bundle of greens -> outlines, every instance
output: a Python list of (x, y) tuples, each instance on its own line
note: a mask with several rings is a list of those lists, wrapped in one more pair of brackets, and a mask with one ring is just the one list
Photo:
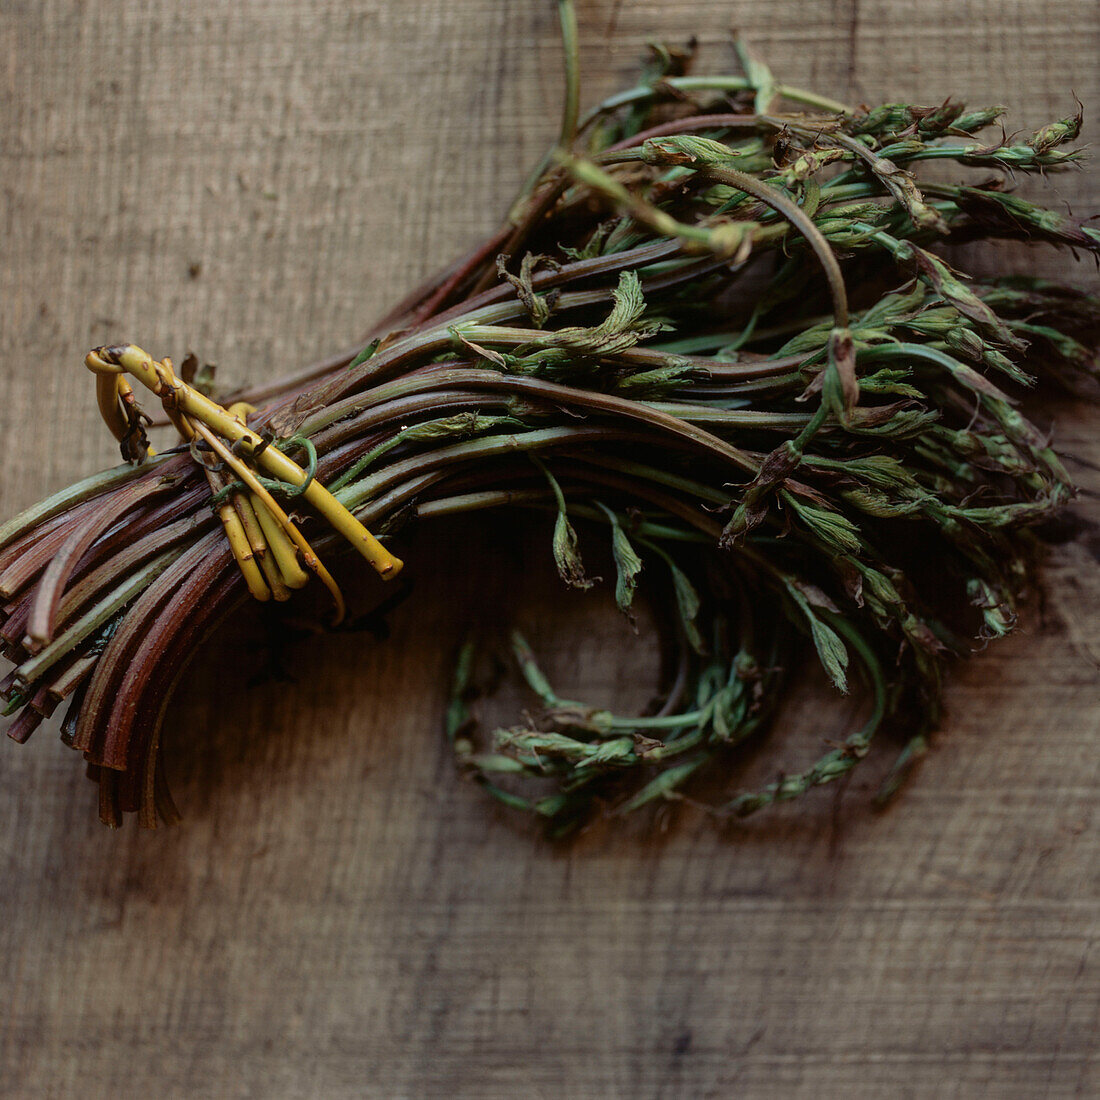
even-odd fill
[[(657, 49), (642, 82), (579, 117), (572, 9), (563, 2), (569, 80), (561, 139), (528, 181), (499, 233), (429, 281), (374, 328), (370, 341), (280, 382), (215, 401), (187, 363), (180, 373), (129, 344), (91, 353), (104, 417), (121, 442), (125, 463), (56, 494), (0, 528), (0, 640), (14, 667), (0, 685), (19, 742), (65, 701), (62, 739), (86, 757), (108, 825), (134, 810), (146, 826), (176, 816), (164, 780), (159, 726), (185, 663), (221, 619), (250, 599), (285, 600), (314, 573), (344, 602), (321, 558), (355, 545), (384, 576), (401, 568), (389, 548), (450, 515), (515, 508), (543, 513), (563, 582), (588, 588), (578, 532), (611, 545), (617, 605), (630, 617), (637, 590), (671, 613), (658, 616), (669, 674), (651, 714), (623, 715), (559, 697), (521, 636), (513, 639), (519, 667), (543, 708), (525, 724), (484, 734), (473, 719), (476, 652), (462, 650), (446, 726), (461, 766), (495, 796), (565, 829), (599, 806), (620, 812), (678, 796), (690, 777), (736, 758), (737, 745), (763, 737), (804, 655), (815, 653), (837, 691), (866, 690), (868, 720), (809, 767), (754, 792), (728, 793), (716, 808), (741, 816), (849, 773), (885, 723), (904, 731), (904, 747), (883, 791), (892, 791), (936, 724), (945, 663), (1011, 628), (1033, 563), (1034, 528), (1073, 497), (1072, 485), (1048, 440), (1018, 408), (1037, 378), (1071, 382), (1093, 372), (1100, 303), (1036, 278), (967, 279), (935, 247), (1004, 239), (1100, 253), (1100, 230), (1010, 194), (1004, 178), (1072, 167), (1081, 117), (1062, 119), (1028, 136), (979, 137), (997, 126), (1003, 110), (893, 104), (859, 111), (775, 82), (764, 67), (743, 57), (744, 76), (689, 77), (684, 53)], [(129, 377), (159, 397), (184, 443), (155, 455)], [(977, 171), (968, 182), (918, 182), (914, 171), (926, 160)]]

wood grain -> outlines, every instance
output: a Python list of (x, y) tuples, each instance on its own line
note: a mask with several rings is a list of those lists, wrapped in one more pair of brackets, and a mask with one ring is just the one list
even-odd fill
[[(506, 596), (562, 685), (611, 702), (644, 699), (655, 664), (652, 645), (627, 633), (603, 597), (562, 598), (545, 562), (476, 523), (411, 548), (415, 594), (394, 618), (391, 639), (303, 639), (283, 655), (296, 682), (247, 688), (266, 660), (256, 626), (235, 626), (213, 646), (171, 722), (171, 775), (186, 821), (175, 831), (107, 833), (94, 822), (93, 789), (47, 730), (24, 748), (0, 746), (0, 1095), (14, 1097), (1063, 1097), (1100, 1093), (1098, 745), (1100, 476), (1080, 463), (1082, 530), (1052, 552), (1047, 587), (1021, 632), (956, 673), (949, 719), (923, 769), (891, 812), (871, 815), (865, 779), (736, 827), (719, 828), (690, 807), (619, 827), (599, 824), (567, 848), (548, 844), (455, 777), (439, 728), (452, 652), (471, 618), (491, 626)], [(7, 0), (0, 9), (0, 184), (4, 261), (0, 266), (0, 512), (6, 515), (114, 457), (80, 362), (89, 345), (122, 336), (178, 358), (192, 347), (233, 379), (265, 378), (349, 342), (409, 284), (489, 229), (556, 128), (559, 59), (554, 4), (540, 0), (243, 0), (231, 6), (140, 0)], [(700, 38), (704, 64), (726, 64), (727, 30), (736, 25), (783, 79), (850, 100), (965, 98), (1009, 104), (1020, 128), (1070, 113), (1074, 89), (1094, 117), (1100, 110), (1100, 11), (1092, 0), (771, 1), (601, 0), (580, 3), (587, 99), (626, 84), (647, 38)], [(745, 766), (745, 782), (804, 759), (822, 735), (816, 684), (793, 701), (788, 741)], [(1057, 441), (1079, 458), (1100, 463), (1095, 411), (1057, 407)], [(1100, 176), (1095, 167), (1051, 182), (1079, 210), (1100, 209)], [(1070, 266), (1069, 277), (1096, 285), (1090, 269)]]

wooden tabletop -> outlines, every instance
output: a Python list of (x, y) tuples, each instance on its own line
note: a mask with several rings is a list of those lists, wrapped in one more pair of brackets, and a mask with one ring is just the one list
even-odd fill
[[(440, 727), (451, 662), (467, 624), (524, 626), (562, 688), (616, 704), (645, 701), (657, 666), (651, 635), (631, 635), (607, 595), (561, 595), (542, 535), (474, 522), (419, 536), (408, 550), (414, 595), (391, 619), (392, 636), (303, 637), (279, 656), (291, 680), (272, 680), (263, 632), (250, 610), (209, 647), (169, 717), (170, 775), (185, 822), (169, 831), (102, 830), (79, 761), (45, 728), (25, 747), (0, 743), (0, 1089), (3, 1097), (769, 1097), (1056, 1097), (1100, 1095), (1100, 818), (1100, 505), (1100, 413), (1059, 403), (1054, 434), (1086, 489), (1020, 632), (954, 672), (946, 722), (921, 770), (889, 812), (870, 812), (871, 780), (859, 778), (735, 826), (718, 826), (691, 805), (592, 827), (569, 845), (553, 845), (456, 776)], [(192, 348), (230, 379), (267, 379), (350, 342), (406, 288), (488, 232), (556, 130), (560, 88), (556, 14), (551, 0), (243, 0), (230, 6), (150, 0), (14, 0), (1, 6), (0, 512), (5, 516), (116, 457), (80, 361), (89, 346), (124, 337), (179, 359)], [(885, 0), (581, 1), (586, 100), (627, 85), (647, 39), (699, 37), (702, 68), (729, 67), (728, 30), (735, 24), (782, 79), (848, 101), (1007, 103), (1012, 128), (1034, 127), (1086, 103), (1088, 140), (1100, 138), (1100, 10), (1093, 0)], [(834, 729), (821, 683), (798, 690), (782, 731), (738, 773), (748, 783), (805, 761)], [(1053, 203), (1100, 211), (1096, 163), (1052, 180)], [(985, 270), (1034, 261), (1028, 252), (990, 251), (970, 258)], [(1062, 258), (1045, 268), (1095, 288), (1093, 269)], [(506, 688), (500, 718), (525, 700)]]

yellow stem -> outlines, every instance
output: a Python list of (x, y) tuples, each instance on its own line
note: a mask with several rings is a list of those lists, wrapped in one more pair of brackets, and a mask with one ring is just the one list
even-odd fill
[(219, 506), (218, 513), (231, 549), (252, 596), (262, 602), (268, 600), (271, 595), (255, 557), (241, 520), (232, 504), (227, 501)]
[(287, 602), (291, 596), (291, 589), (286, 585), (277, 563), (271, 554), (266, 554), (259, 558), (260, 567), (276, 602)]
[[(331, 575), (317, 557), (312, 548), (268, 491), (259, 481), (246, 464), (236, 457), (214, 433), (201, 420), (192, 424), (196, 432), (234, 472), (262, 502), (270, 514), (300, 550), (306, 566), (316, 574), (332, 595), (336, 608), (335, 623), (342, 622), (346, 610), (342, 594)], [(231, 424), (237, 423), (221, 410)], [(258, 511), (258, 517), (263, 525), (263, 513)]]
[[(130, 434), (130, 423), (123, 406), (127, 403), (127, 399), (132, 400), (133, 390), (128, 380), (121, 374), (100, 373), (97, 377), (97, 403), (102, 417), (114, 437), (121, 443)], [(157, 451), (150, 445), (147, 450), (147, 457), (154, 457)]]
[[(249, 455), (273, 477), (297, 487), (305, 485), (307, 478), (306, 472), (273, 445), (264, 445), (264, 441), (224, 408), (175, 377), (169, 364), (156, 362), (148, 353), (133, 345), (97, 349), (87, 355), (86, 364), (93, 372), (113, 374), (123, 370), (131, 374), (161, 399), (170, 418), (177, 423), (176, 411), (202, 424)], [(387, 551), (375, 537), (316, 480), (312, 480), (301, 494), (386, 580), (396, 576), (403, 563)]]
[[(253, 553), (276, 601), (283, 602), (290, 598), (290, 593), (271, 554), (255, 509), (249, 498), (240, 493), (234, 493), (231, 497), (233, 505), (240, 518)], [(278, 534), (285, 539), (280, 529)]]
[(296, 546), (259, 498), (253, 495), (250, 500), (273, 556), (274, 560), (285, 586), (290, 589), (301, 589), (308, 581), (308, 575), (298, 562)]
[(130, 429), (120, 405), (120, 388), (121, 376), (102, 373), (97, 376), (96, 383), (97, 402), (101, 416), (116, 439), (121, 441)]
[[(240, 516), (230, 501), (226, 499), (216, 510), (231, 550), (252, 596), (261, 602), (267, 601), (271, 594), (256, 560), (255, 550)], [(218, 473), (204, 466), (204, 472), (212, 492), (218, 492), (229, 482)]]
[[(259, 498), (246, 496), (240, 492), (232, 494), (233, 504), (240, 516), (251, 545), (275, 600), (281, 602), (289, 601), (291, 593), (278, 564), (272, 545), (279, 545), (281, 554), (288, 555), (293, 569), (300, 573), (304, 585), (306, 575), (298, 565), (294, 546), (274, 520), (270, 517)], [(229, 406), (227, 412), (245, 426), (248, 413), (255, 412), (255, 406), (242, 401)], [(268, 541), (259, 517), (268, 515), (272, 539)]]

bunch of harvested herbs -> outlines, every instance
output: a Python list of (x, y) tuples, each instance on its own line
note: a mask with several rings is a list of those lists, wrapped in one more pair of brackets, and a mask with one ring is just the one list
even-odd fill
[[(460, 764), (496, 797), (566, 828), (598, 805), (623, 812), (677, 794), (705, 765), (720, 767), (746, 738), (763, 738), (802, 655), (812, 648), (838, 691), (866, 691), (869, 717), (807, 768), (717, 807), (741, 815), (843, 776), (865, 757), (880, 726), (893, 725), (908, 739), (884, 791), (892, 790), (938, 720), (942, 670), (950, 658), (1011, 629), (1033, 558), (1033, 529), (1074, 495), (1050, 442), (1019, 409), (1038, 378), (1069, 382), (1093, 372), (1100, 303), (1078, 292), (1027, 276), (968, 279), (937, 252), (940, 245), (1010, 239), (1098, 254), (1100, 230), (1012, 195), (1005, 180), (1074, 167), (1080, 116), (1055, 122), (1030, 135), (1005, 136), (998, 109), (893, 104), (857, 110), (785, 85), (744, 57), (744, 76), (688, 77), (684, 53), (658, 49), (641, 83), (579, 116), (572, 6), (561, 2), (569, 79), (560, 141), (531, 176), (498, 234), (429, 281), (374, 328), (370, 342), (275, 384), (218, 399), (193, 376), (128, 344), (97, 349), (88, 356), (104, 418), (120, 442), (125, 463), (56, 494), (0, 528), (0, 639), (13, 668), (0, 684), (17, 742), (66, 702), (61, 738), (87, 759), (107, 824), (134, 810), (146, 826), (175, 815), (164, 780), (159, 732), (167, 703), (189, 657), (220, 620), (249, 600), (283, 600), (316, 575), (343, 616), (343, 598), (323, 560), (354, 547), (385, 577), (401, 569), (392, 552), (419, 527), (458, 514), (520, 508), (543, 513), (563, 582), (588, 588), (581, 543), (610, 542), (618, 606), (629, 617), (637, 588), (672, 612), (660, 617), (668, 667), (662, 702), (646, 715), (619, 714), (559, 697), (521, 637), (513, 639), (520, 668), (543, 708), (529, 724), (484, 735), (471, 717), (475, 653), (462, 651), (447, 725)], [(155, 395), (180, 439), (161, 454), (150, 449), (137, 390)], [(965, 174), (965, 182), (921, 182), (917, 169), (938, 161), (937, 181)]]

